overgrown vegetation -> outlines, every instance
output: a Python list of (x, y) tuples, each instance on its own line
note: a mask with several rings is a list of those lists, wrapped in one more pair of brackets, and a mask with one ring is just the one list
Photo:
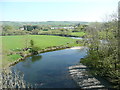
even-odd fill
[(85, 37), (90, 39), (86, 39), (85, 44), (89, 48), (88, 53), (88, 54), (83, 60), (82, 58), (80, 62), (86, 65), (90, 68), (92, 69), (92, 73), (95, 75), (99, 75), (106, 78), (108, 80), (114, 84), (115, 84), (115, 88), (120, 89), (120, 65), (119, 52), (118, 48), (119, 48), (118, 40), (119, 42), (118, 26), (118, 21), (116, 15), (112, 15), (110, 21), (102, 23), (98, 23), (98, 22), (90, 24), (89, 27), (85, 28), (88, 30), (86, 30), (87, 36)]

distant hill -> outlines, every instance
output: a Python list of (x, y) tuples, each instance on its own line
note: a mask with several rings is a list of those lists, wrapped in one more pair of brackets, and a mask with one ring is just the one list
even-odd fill
[(80, 24), (78, 23), (83, 24), (88, 24), (88, 22), (74, 21), (47, 21), (43, 22), (45, 21), (41, 22), (21, 22), (13, 21), (15, 22), (11, 21), (0, 21), (0, 24), (7, 25), (16, 26), (20, 26), (28, 24), (33, 25), (71, 25)]
[(3, 25), (8, 25), (12, 26), (16, 29), (20, 29), (19, 28), (24, 26), (22, 25), (33, 25), (46, 26), (51, 25), (49, 26), (57, 27), (55, 26), (59, 27), (68, 26), (68, 25), (73, 26), (79, 24), (90, 24), (88, 22), (74, 21), (49, 21), (35, 22), (24, 22), (10, 21), (0, 21), (0, 26)]

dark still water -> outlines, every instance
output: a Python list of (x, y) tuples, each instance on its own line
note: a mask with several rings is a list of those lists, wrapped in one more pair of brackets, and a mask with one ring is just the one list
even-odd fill
[(81, 48), (83, 49), (66, 49), (62, 50), (54, 51), (43, 53), (37, 55), (31, 56), (27, 58), (23, 61), (20, 62), (12, 67), (13, 70), (18, 70), (24, 73), (24, 79), (25, 81), (30, 83), (34, 85), (35, 84), (36, 84), (38, 88), (76, 88), (77, 86), (71, 78), (68, 71), (68, 67), (72, 65), (78, 64), (80, 60), (80, 58), (84, 58), (83, 57), (88, 54), (87, 53), (86, 48)]

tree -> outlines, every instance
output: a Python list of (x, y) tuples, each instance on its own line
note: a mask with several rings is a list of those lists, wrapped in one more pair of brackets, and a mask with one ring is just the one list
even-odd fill
[(14, 33), (13, 33), (15, 30), (13, 26), (7, 25), (3, 25), (2, 28), (2, 34), (3, 36), (8, 35), (14, 35)]
[[(104, 76), (108, 78), (109, 78), (109, 80), (115, 84), (116, 84), (117, 89), (118, 88), (120, 88), (120, 62), (119, 58), (118, 58), (120, 54), (119, 53), (119, 43), (118, 45), (119, 37), (117, 23), (117, 17), (113, 17), (117, 15), (114, 15), (112, 14), (111, 20), (108, 21), (101, 24), (95, 23), (91, 23), (86, 29), (87, 37), (86, 35), (87, 40), (85, 44), (88, 48), (89, 46), (88, 55), (87, 54), (86, 58), (82, 59), (81, 62), (89, 67), (94, 69), (94, 74)], [(104, 41), (106, 42), (101, 42), (101, 40)]]
[(31, 47), (30, 51), (33, 55), (35, 54), (39, 54), (38, 53), (39, 48), (35, 46), (34, 41), (32, 40), (30, 40), (30, 49)]
[(34, 44), (33, 40), (30, 40), (30, 44), (31, 48), (35, 45)]
[(33, 30), (32, 31), (33, 36), (34, 35), (38, 35), (39, 34), (39, 30), (37, 29)]
[(6, 25), (4, 26), (3, 27), (3, 31), (15, 30), (14, 29), (12, 26)]

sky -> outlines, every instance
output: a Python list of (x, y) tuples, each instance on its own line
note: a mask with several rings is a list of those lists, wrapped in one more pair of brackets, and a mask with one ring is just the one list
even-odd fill
[(113, 13), (113, 12), (117, 12), (118, 2), (120, 0), (0, 0), (0, 21), (32, 21), (36, 22), (43, 21), (86, 21), (90, 22), (95, 21), (103, 21), (106, 15), (109, 15)]

